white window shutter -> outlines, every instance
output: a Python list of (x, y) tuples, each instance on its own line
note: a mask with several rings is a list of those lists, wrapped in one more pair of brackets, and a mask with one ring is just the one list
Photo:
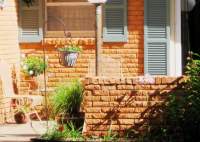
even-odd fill
[(42, 12), (42, 1), (40, 0), (35, 0), (33, 4), (33, 5), (28, 6), (27, 4), (22, 1), (24, 0), (20, 0), (19, 15), (19, 41), (23, 43), (24, 42), (41, 42), (41, 41), (43, 37), (43, 28), (42, 19), (43, 21)]
[(105, 4), (104, 11), (104, 20), (103, 37), (103, 41), (106, 42), (127, 42), (128, 38), (127, 23), (127, 0), (107, 0), (109, 1)]
[(169, 9), (168, 11), (169, 5), (169, 0), (145, 0), (145, 19), (144, 38), (144, 49), (145, 63), (144, 61), (145, 69), (145, 73), (147, 73), (153, 75), (167, 75), (168, 73), (168, 52), (170, 36), (169, 13)]

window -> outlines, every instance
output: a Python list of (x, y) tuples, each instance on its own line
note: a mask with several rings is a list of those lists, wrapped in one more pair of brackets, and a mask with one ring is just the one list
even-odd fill
[(104, 7), (104, 23), (103, 34), (103, 38), (104, 42), (127, 42), (128, 40), (127, 20), (127, 0), (111, 0), (107, 2)]
[(42, 5), (41, 1), (37, 0), (34, 1), (33, 6), (32, 4), (29, 8), (25, 2), (21, 0), (19, 2), (19, 41), (22, 42), (41, 42), (41, 41), (43, 37), (43, 26), (42, 9)]
[(82, 37), (82, 38), (87, 37), (95, 37), (95, 6), (91, 4), (86, 0), (47, 0), (45, 6), (45, 37), (64, 37), (68, 35), (71, 35), (71, 37), (79, 38)]
[[(44, 37), (57, 38), (61, 38), (69, 35), (69, 32), (72, 38), (91, 38), (95, 37), (95, 23), (96, 19), (95, 10), (95, 6), (89, 3), (88, 0), (45, 0), (45, 4), (43, 0), (34, 0), (34, 4), (29, 7), (21, 0), (20, 0), (19, 16), (19, 38), (20, 42), (41, 42)], [(104, 42), (127, 42), (128, 38), (127, 21), (127, 0), (112, 0), (105, 4), (103, 11), (104, 17), (103, 22), (104, 20), (103, 31), (103, 38)]]

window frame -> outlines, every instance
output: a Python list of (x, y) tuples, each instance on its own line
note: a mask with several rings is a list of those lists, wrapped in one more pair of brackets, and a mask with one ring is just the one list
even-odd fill
[(63, 27), (63, 31), (48, 31), (47, 26), (48, 28), (48, 14), (47, 9), (49, 5), (49, 7), (52, 6), (77, 6), (78, 3), (81, 6), (94, 6), (94, 5), (88, 2), (47, 2), (47, 0), (45, 0), (44, 5), (44, 22), (45, 20), (44, 25), (44, 38), (66, 38), (66, 36), (68, 36), (72, 38), (95, 38), (95, 30), (93, 31), (69, 31), (65, 30), (64, 24)]

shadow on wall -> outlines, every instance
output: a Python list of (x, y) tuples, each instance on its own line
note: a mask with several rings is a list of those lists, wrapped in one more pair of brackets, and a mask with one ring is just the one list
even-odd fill
[[(183, 103), (184, 99), (182, 99), (186, 94), (183, 90), (184, 80), (183, 78), (179, 78), (169, 83), (163, 82), (163, 79), (153, 84), (146, 83), (142, 84), (135, 84), (130, 82), (130, 84), (125, 83), (117, 85), (119, 83), (110, 82), (107, 84), (102, 84), (100, 88), (96, 85), (91, 86), (86, 84), (86, 90), (92, 90), (91, 97), (89, 92), (86, 92), (85, 97), (85, 101), (87, 101), (85, 106), (87, 129), (86, 135), (90, 135), (91, 133), (95, 135), (103, 135), (107, 133), (110, 128), (113, 132), (113, 133), (117, 132), (122, 136), (127, 136), (132, 138), (136, 138), (143, 139), (143, 141), (154, 142), (161, 140), (158, 138), (164, 138), (166, 142), (170, 141), (170, 137), (178, 142), (183, 142), (185, 138), (183, 134), (187, 132), (182, 131), (190, 128), (185, 124), (181, 124), (183, 117), (181, 108)], [(194, 130), (190, 132), (195, 141), (197, 139), (199, 131)], [(113, 87), (116, 85), (117, 90)], [(92, 101), (92, 106), (89, 105)], [(94, 87), (96, 90), (91, 89)], [(91, 83), (95, 85), (95, 82)], [(103, 82), (105, 83), (105, 79)], [(148, 139), (144, 138), (148, 137)]]

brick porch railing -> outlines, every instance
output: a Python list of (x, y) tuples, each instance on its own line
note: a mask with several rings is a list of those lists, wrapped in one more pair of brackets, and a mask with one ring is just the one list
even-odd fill
[(85, 114), (85, 134), (92, 135), (100, 135), (107, 132), (110, 127), (114, 131), (116, 130), (123, 133), (129, 128), (133, 128), (137, 129), (135, 126), (140, 123), (145, 121), (147, 117), (145, 112), (150, 109), (156, 104), (160, 104), (165, 101), (169, 93), (175, 91), (180, 94), (181, 91), (178, 86), (180, 85), (183, 80), (182, 78), (160, 77), (153, 78), (149, 77), (148, 78), (142, 77), (137, 77), (133, 78), (112, 78), (114, 79), (106, 78), (87, 78), (83, 81), (85, 90), (84, 93), (84, 107), (83, 107)]

